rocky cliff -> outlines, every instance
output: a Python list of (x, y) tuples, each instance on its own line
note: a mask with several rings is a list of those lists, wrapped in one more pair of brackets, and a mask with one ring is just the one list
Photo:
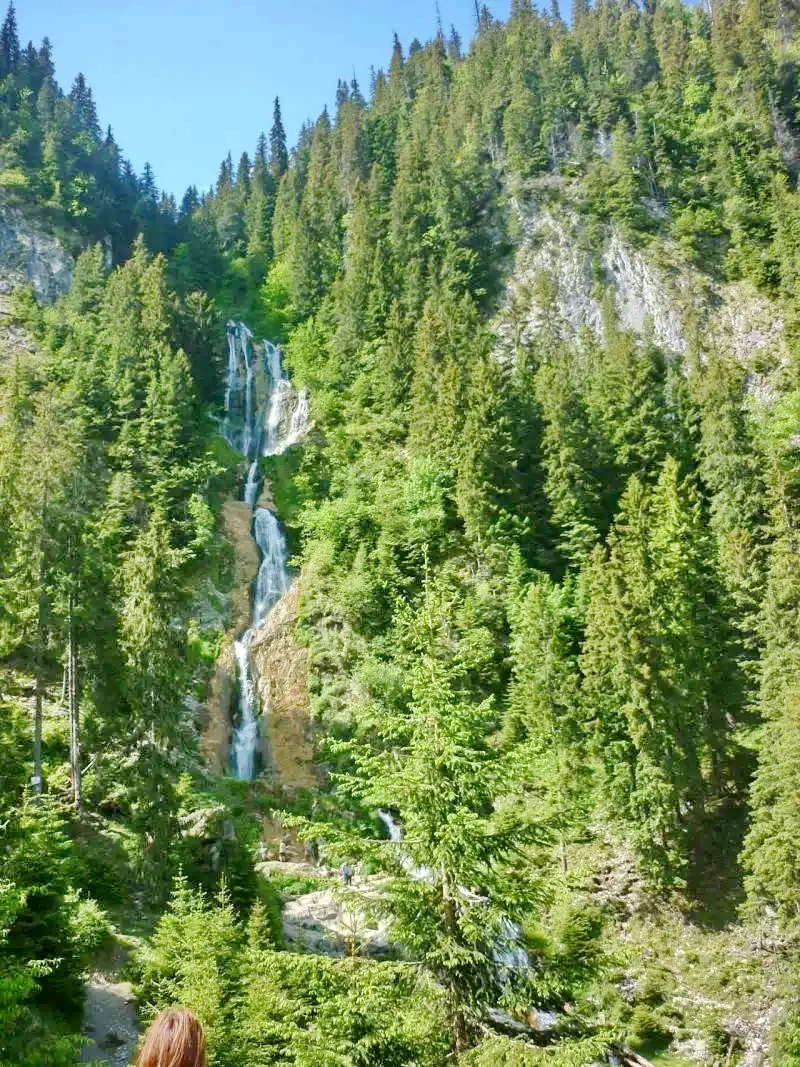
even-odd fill
[(657, 343), (670, 353), (685, 354), (691, 345), (701, 354), (712, 350), (740, 361), (749, 370), (753, 392), (770, 395), (772, 377), (787, 359), (781, 315), (775, 305), (749, 282), (720, 283), (682, 261), (679, 251), (660, 242), (645, 248), (635, 248), (611, 225), (599, 234), (570, 206), (568, 185), (554, 190), (551, 183), (541, 188), (531, 187), (511, 202), (511, 222), (517, 234), (515, 260), (508, 278), (503, 306), (495, 321), (499, 354), (509, 356), (517, 344), (530, 344), (544, 324), (554, 302), (560, 332), (575, 339), (585, 327), (598, 337), (602, 331), (604, 301), (610, 296), (621, 327), (641, 334), (649, 323)]
[(252, 660), (263, 724), (262, 737), (265, 747), (264, 762), (271, 767), (279, 784), (286, 789), (307, 788), (318, 784), (313, 764), (313, 747), (307, 682), (308, 664), (307, 650), (298, 644), (295, 635), (299, 600), (298, 583), (295, 583), (288, 593), (278, 602), (254, 636), (252, 646)]
[(29, 219), (20, 208), (0, 204), (0, 296), (6, 296), (20, 285), (28, 284), (33, 288), (38, 299), (45, 302), (51, 302), (68, 289), (71, 282), (73, 259), (59, 239), (44, 229), (41, 224)]
[(234, 583), (229, 602), (229, 626), (209, 684), (206, 699), (206, 712), (202, 740), (203, 756), (209, 767), (217, 773), (223, 773), (227, 767), (232, 717), (232, 701), (234, 693), (235, 673), (234, 640), (249, 624), (251, 587), (259, 569), (259, 553), (251, 534), (252, 512), (249, 505), (240, 501), (228, 500), (223, 507), (223, 526), (234, 553)]
[(71, 257), (58, 239), (27, 218), (20, 209), (0, 205), (0, 358), (6, 358), (12, 353), (36, 351), (35, 342), (27, 332), (10, 321), (11, 293), (21, 285), (31, 285), (39, 301), (51, 302), (68, 289), (71, 282), (73, 262)]

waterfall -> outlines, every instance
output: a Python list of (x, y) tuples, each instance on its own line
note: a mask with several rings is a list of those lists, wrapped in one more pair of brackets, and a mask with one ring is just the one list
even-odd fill
[(234, 732), (232, 744), (234, 763), (237, 778), (250, 781), (254, 776), (259, 729), (258, 725), (255, 688), (252, 675), (250, 649), (253, 630), (249, 628), (242, 637), (235, 642), (234, 648), (238, 672), (239, 688), (239, 724)]
[(276, 602), (288, 591), (290, 581), (286, 565), (287, 553), (285, 537), (273, 512), (265, 508), (260, 508), (255, 511), (254, 536), (262, 556), (262, 560), (257, 577), (253, 609), (253, 626), (260, 625)]
[(297, 442), (304, 435), (308, 428), (309, 410), (308, 392), (304, 390), (298, 393), (295, 407), (291, 418), (288, 435), (284, 446), (284, 450)]
[(242, 452), (248, 458), (252, 449), (255, 433), (255, 429), (253, 413), (253, 401), (255, 369), (249, 350), (247, 340), (247, 333), (243, 331), (241, 339), (242, 350), (245, 364), (244, 432)]
[(253, 333), (242, 323), (228, 322), (227, 327), (228, 353), (224, 398), (224, 418), (222, 424), (222, 433), (229, 445), (244, 455), (249, 456), (260, 435), (258, 431), (258, 421), (254, 413), (255, 368), (248, 343)]
[[(428, 866), (418, 867), (404, 849), (399, 849), (400, 864), (413, 880), (418, 881), (433, 882), (433, 871)], [(384, 809), (379, 809), (377, 814), (387, 831), (392, 842), (399, 845), (403, 842), (403, 829), (392, 814)]]
[[(238, 722), (234, 730), (231, 747), (235, 776), (244, 781), (255, 777), (259, 735), (257, 696), (252, 667), (251, 646), (255, 630), (263, 623), (274, 604), (288, 591), (290, 584), (285, 536), (276, 517), (269, 509), (256, 507), (260, 486), (259, 455), (279, 455), (301, 439), (308, 426), (309, 406), (307, 393), (295, 391), (282, 366), (280, 349), (268, 341), (263, 342), (263, 359), (259, 361), (249, 343), (253, 336), (245, 324), (230, 321), (226, 324), (228, 351), (221, 432), (230, 446), (251, 461), (244, 485), (242, 499), (254, 509), (253, 535), (262, 557), (255, 585), (250, 626), (234, 644), (239, 690)], [(261, 382), (265, 379), (265, 399), (261, 405), (257, 401)]]
[(235, 332), (229, 330), (228, 335), (228, 361), (226, 375), (226, 382), (224, 402), (224, 408), (226, 417), (230, 414), (232, 396), (236, 389), (238, 372), (238, 361), (236, 345), (236, 337)]
[(280, 432), (281, 426), (286, 423), (288, 407), (293, 393), (290, 383), (286, 380), (281, 379), (275, 383), (270, 392), (270, 398), (265, 425), (265, 436), (263, 450), (263, 455), (274, 455), (280, 453), (281, 436)]
[(255, 507), (260, 483), (260, 477), (258, 459), (254, 460), (249, 469), (244, 489), (244, 499), (251, 507)]
[[(522, 940), (522, 930), (508, 919), (502, 919), (500, 932), (492, 948), (492, 956), (501, 973), (526, 972), (530, 970), (530, 961)], [(400, 862), (403, 868), (413, 880), (431, 882), (435, 879), (431, 867), (416, 865), (411, 857), (401, 849), (399, 853)], [(391, 841), (397, 845), (401, 845), (404, 838), (402, 826), (392, 814), (384, 809), (379, 809), (377, 813), (378, 817), (385, 827)], [(487, 899), (478, 895), (467, 888), (459, 886), (458, 891), (461, 896), (473, 903), (486, 903)]]
[(268, 456), (281, 454), (298, 441), (307, 430), (309, 413), (308, 396), (305, 391), (298, 392), (294, 390), (282, 366), (280, 349), (269, 342), (264, 341), (264, 357), (270, 381), (264, 432), (263, 455)]

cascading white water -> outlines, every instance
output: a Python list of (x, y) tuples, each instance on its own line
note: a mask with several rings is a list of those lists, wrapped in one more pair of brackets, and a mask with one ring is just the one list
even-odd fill
[(260, 476), (258, 460), (254, 460), (248, 471), (247, 479), (245, 484), (243, 498), (251, 507), (255, 507), (260, 483)]
[(236, 389), (238, 370), (238, 360), (236, 346), (236, 335), (234, 331), (228, 330), (228, 361), (226, 375), (226, 382), (224, 402), (224, 408), (226, 417), (230, 415), (232, 396)]
[(284, 446), (284, 450), (297, 442), (306, 432), (308, 428), (309, 412), (309, 400), (307, 391), (303, 390), (297, 394), (297, 399), (295, 408), (291, 418), (288, 435)]
[(258, 421), (254, 416), (254, 402), (255, 368), (248, 343), (253, 333), (242, 323), (227, 322), (228, 353), (224, 399), (225, 416), (222, 425), (222, 433), (231, 447), (248, 457), (253, 450), (259, 436)]
[(260, 508), (255, 511), (254, 536), (262, 555), (262, 561), (257, 576), (252, 619), (254, 627), (260, 625), (276, 602), (288, 591), (290, 580), (286, 566), (287, 552), (285, 537), (273, 512), (265, 508)]
[(270, 377), (270, 385), (264, 429), (263, 455), (268, 456), (281, 454), (298, 441), (307, 430), (309, 413), (308, 396), (305, 391), (295, 392), (282, 366), (280, 349), (266, 340), (264, 346), (265, 363)]
[(270, 391), (270, 401), (265, 422), (265, 429), (263, 451), (264, 456), (279, 454), (281, 438), (280, 430), (282, 424), (285, 424), (287, 416), (287, 409), (292, 396), (292, 389), (290, 383), (286, 380), (278, 380)]
[(248, 344), (248, 332), (242, 331), (241, 343), (245, 366), (244, 411), (244, 426), (242, 452), (248, 458), (253, 446), (255, 431), (254, 419), (253, 415), (255, 368), (250, 355)]
[(249, 459), (253, 457), (243, 489), (243, 500), (254, 509), (253, 534), (261, 554), (261, 561), (255, 585), (251, 626), (235, 643), (239, 696), (239, 713), (231, 744), (233, 769), (237, 779), (250, 780), (255, 776), (259, 736), (258, 706), (251, 659), (251, 645), (255, 629), (262, 624), (272, 607), (290, 589), (286, 541), (277, 519), (269, 509), (256, 507), (260, 486), (259, 455), (280, 455), (302, 437), (307, 427), (309, 410), (307, 394), (295, 392), (281, 365), (280, 349), (265, 340), (263, 370), (266, 374), (266, 398), (264, 404), (257, 407), (256, 398), (260, 368), (249, 344), (252, 334), (244, 324), (230, 321), (227, 325), (228, 351), (224, 400), (225, 415), (221, 427), (223, 435), (230, 445)]
[[(399, 852), (400, 863), (413, 880), (429, 882), (433, 881), (433, 874), (430, 868), (426, 866), (417, 866), (409, 855), (401, 848)], [(404, 837), (402, 828), (395, 818), (386, 809), (379, 809), (377, 814), (387, 831), (392, 842), (399, 845), (403, 842)]]
[(268, 372), (272, 381), (276, 382), (284, 379), (285, 375), (282, 366), (280, 353), (280, 349), (268, 340), (264, 340), (264, 348), (265, 360)]
[(233, 760), (237, 779), (249, 780), (254, 777), (258, 737), (258, 724), (255, 688), (252, 675), (250, 649), (253, 630), (249, 628), (242, 637), (235, 642), (234, 648), (237, 665), (239, 692), (239, 724), (234, 732), (232, 742)]
[[(502, 971), (511, 972), (525, 972), (530, 970), (530, 961), (522, 940), (522, 930), (508, 919), (504, 919), (501, 924), (500, 932), (492, 948), (492, 957)], [(416, 865), (411, 857), (404, 850), (399, 849), (400, 864), (413, 880), (418, 881), (433, 882), (434, 874), (430, 867)], [(394, 844), (401, 845), (404, 839), (402, 827), (392, 814), (384, 809), (379, 809), (377, 814), (386, 829), (390, 839)], [(487, 898), (478, 895), (466, 888), (459, 887), (460, 896), (474, 903), (487, 903)]]

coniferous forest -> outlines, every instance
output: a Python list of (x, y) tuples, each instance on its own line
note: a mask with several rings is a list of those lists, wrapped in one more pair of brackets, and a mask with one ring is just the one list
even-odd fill
[[(776, 0), (574, 0), (570, 18), (515, 0), (507, 23), (478, 7), (470, 43), (443, 27), (427, 42), (397, 40), (369, 85), (340, 81), (334, 102), (289, 145), (277, 97), (248, 151), (224, 157), (215, 186), (175, 197), (127, 163), (81, 74), (68, 93), (57, 83), (51, 42), (21, 44), (12, 4), (0, 31), (0, 216), (5, 226), (48, 234), (75, 261), (70, 286), (53, 301), (26, 283), (0, 296), (0, 1067), (67, 1067), (92, 1045), (96, 1061), (129, 1063), (128, 1035), (87, 1025), (98, 980), (130, 984), (142, 1026), (167, 1004), (185, 1003), (203, 1019), (214, 1067), (342, 1067), (635, 1064), (796, 1067), (800, 1051), (800, 10)], [(279, 346), (291, 386), (309, 400), (308, 420), (288, 448), (250, 457), (224, 432), (229, 351), (260, 352), (263, 340)], [(282, 523), (291, 585), (252, 637), (261, 743), (253, 776), (237, 774), (231, 753), (250, 681), (232, 659), (255, 596), (246, 477)]]

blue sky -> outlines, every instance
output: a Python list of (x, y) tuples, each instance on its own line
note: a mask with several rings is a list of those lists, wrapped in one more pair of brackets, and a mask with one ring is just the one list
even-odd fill
[[(102, 125), (111, 124), (118, 142), (139, 173), (147, 160), (151, 163), (159, 186), (180, 196), (190, 182), (205, 188), (215, 180), (220, 161), (229, 149), (236, 159), (244, 148), (251, 152), (260, 129), (270, 130), (273, 96), (280, 96), (290, 144), (305, 118), (316, 118), (324, 104), (333, 100), (337, 78), (356, 75), (367, 92), (370, 66), (388, 66), (393, 31), (398, 33), (406, 51), (414, 35), (425, 41), (435, 30), (435, 0), (288, 0), (47, 0), (17, 0), (17, 16), (23, 46), (30, 37), (38, 44), (45, 34), (52, 40), (58, 80), (67, 91), (78, 71), (83, 70), (94, 92)], [(466, 44), (474, 26), (474, 0), (439, 0), (445, 30), (454, 22)], [(511, 0), (496, 0), (488, 5), (496, 17), (507, 18)]]

